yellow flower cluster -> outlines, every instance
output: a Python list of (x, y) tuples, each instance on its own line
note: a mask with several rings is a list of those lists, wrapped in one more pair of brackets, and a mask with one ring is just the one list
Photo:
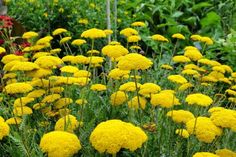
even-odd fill
[[(229, 128), (233, 130), (235, 133), (236, 131), (236, 111), (234, 110), (222, 108), (214, 108), (214, 107), (209, 110), (209, 111), (211, 114), (210, 118), (215, 125), (219, 127), (225, 128)], [(218, 110), (215, 110), (216, 109)]]
[(139, 54), (135, 53), (131, 53), (129, 54), (128, 54), (122, 57), (119, 61), (117, 65), (119, 69), (124, 70), (144, 70), (150, 68), (152, 65), (153, 64), (152, 61), (145, 57)]
[(109, 120), (105, 122), (103, 122), (96, 126), (96, 127), (93, 131), (90, 136), (90, 141), (95, 149), (101, 153), (106, 152), (110, 154), (115, 154), (120, 151), (121, 148), (129, 149), (130, 151), (134, 151), (139, 148), (141, 148), (142, 144), (147, 141), (147, 136), (139, 127), (135, 127), (133, 124), (124, 122), (120, 120), (114, 120)]
[(165, 108), (170, 108), (174, 106), (175, 105), (180, 105), (179, 99), (175, 97), (174, 93), (172, 92), (163, 90), (162, 92), (161, 90), (161, 92), (157, 94), (153, 94), (151, 97), (151, 101), (150, 101), (153, 106), (158, 106), (158, 105)]
[(185, 110), (171, 110), (173, 111), (169, 111), (167, 114), (168, 117), (172, 118), (173, 121), (177, 123), (184, 123), (184, 124), (188, 122), (190, 120), (195, 118), (193, 114), (189, 111)]
[(222, 134), (222, 130), (213, 123), (210, 118), (204, 117), (198, 117), (193, 119), (192, 119), (186, 123), (186, 126), (187, 130), (189, 133), (190, 134), (196, 135), (196, 136), (200, 142), (201, 141), (206, 143), (210, 143), (217, 137), (215, 136), (220, 136)]
[(65, 131), (73, 133), (75, 129), (79, 126), (79, 122), (77, 121), (76, 117), (75, 117), (72, 115), (65, 115), (65, 116), (61, 118), (56, 122), (55, 127), (55, 131)]
[(81, 36), (81, 37), (93, 39), (102, 38), (106, 37), (106, 35), (104, 31), (96, 28), (92, 28), (92, 29), (87, 30), (82, 33)]
[(62, 131), (53, 131), (43, 135), (40, 142), (40, 147), (42, 151), (48, 154), (48, 157), (70, 157), (77, 153), (81, 148), (81, 145), (79, 140), (75, 134), (74, 136), (74, 134)]
[(208, 106), (212, 104), (213, 100), (208, 96), (200, 93), (195, 93), (197, 94), (190, 94), (186, 97), (185, 101), (190, 105), (194, 105), (195, 103), (195, 105), (204, 106)]
[(2, 138), (9, 135), (10, 129), (10, 128), (3, 118), (0, 116), (0, 140), (4, 139)]

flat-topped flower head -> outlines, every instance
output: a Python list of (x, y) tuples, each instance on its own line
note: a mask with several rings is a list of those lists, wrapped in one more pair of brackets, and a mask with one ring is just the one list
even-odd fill
[(131, 151), (135, 151), (136, 149), (141, 148), (143, 143), (147, 141), (148, 138), (144, 131), (143, 132), (141, 128), (137, 127), (130, 123), (122, 122), (124, 121), (113, 119), (115, 120), (110, 120), (103, 122), (102, 122), (96, 126), (96, 127), (93, 131), (90, 136), (90, 141), (92, 145), (95, 149), (101, 153), (107, 152), (107, 153), (111, 154), (115, 154), (117, 153), (123, 148), (127, 149)]
[(177, 55), (179, 56), (175, 56), (171, 59), (175, 62), (178, 63), (186, 63), (191, 61), (188, 57), (181, 55)]
[(105, 55), (106, 55), (111, 58), (117, 59), (117, 58), (125, 55), (129, 53), (129, 51), (123, 46), (118, 44), (112, 45), (109, 44), (109, 45), (103, 47), (102, 49), (102, 53)]
[(30, 84), (22, 82), (18, 82), (20, 83), (13, 83), (6, 86), (5, 87), (4, 91), (8, 94), (14, 94), (27, 93), (33, 89), (33, 88)]
[(137, 22), (133, 22), (131, 25), (131, 26), (136, 27), (145, 27), (146, 25), (144, 22), (140, 21), (135, 21)]
[(48, 157), (71, 157), (75, 154), (81, 149), (81, 145), (79, 140), (77, 136), (74, 134), (63, 131), (53, 131), (43, 135), (40, 142), (40, 147), (42, 151), (48, 154)]
[(71, 44), (75, 46), (80, 46), (86, 43), (86, 40), (80, 39), (77, 39), (73, 40)]
[(208, 152), (198, 152), (194, 154), (193, 157), (222, 157), (215, 154)]
[(208, 106), (212, 104), (213, 102), (213, 100), (208, 96), (200, 93), (196, 93), (194, 94), (190, 94), (186, 97), (185, 101), (189, 104), (187, 105), (195, 105), (204, 106)]
[(183, 76), (179, 75), (170, 75), (169, 77), (168, 75), (168, 80), (170, 80), (172, 82), (179, 84), (184, 84), (188, 82)]
[(135, 53), (131, 53), (129, 54), (128, 54), (122, 57), (119, 61), (117, 65), (119, 69), (124, 70), (144, 70), (150, 68), (152, 65), (153, 64), (152, 61), (145, 57), (140, 54)]
[(71, 115), (65, 115), (65, 116), (61, 118), (56, 122), (55, 127), (55, 131), (64, 131), (73, 133), (75, 129), (79, 126), (79, 122), (77, 120), (75, 116)]
[(151, 37), (153, 39), (151, 40), (164, 42), (169, 42), (169, 40), (163, 36), (159, 34), (156, 34)]
[(191, 111), (183, 110), (172, 110), (168, 112), (167, 115), (168, 117), (172, 118), (173, 121), (177, 123), (184, 123), (184, 124), (188, 122), (190, 120), (194, 118), (195, 118), (193, 114), (194, 113), (189, 112)]
[(221, 135), (222, 134), (222, 130), (213, 123), (210, 118), (204, 117), (199, 117), (192, 119), (187, 122), (186, 125), (187, 130), (189, 133), (190, 134), (196, 135), (197, 139), (202, 142), (209, 143), (213, 142), (213, 141), (216, 137)]
[(173, 38), (184, 40), (185, 40), (185, 39), (184, 35), (183, 35), (179, 33), (175, 33), (177, 34), (173, 34), (172, 37)]
[(127, 41), (130, 42), (128, 43), (137, 42), (141, 40), (141, 37), (137, 35), (131, 35), (133, 36), (129, 36), (127, 39)]
[(10, 127), (9, 126), (1, 116), (0, 117), (0, 140), (4, 139), (2, 138), (9, 135), (10, 131)]
[(59, 35), (63, 33), (67, 32), (67, 30), (63, 28), (58, 28), (56, 29), (52, 32), (53, 37), (54, 36)]
[(107, 89), (106, 85), (100, 84), (93, 84), (90, 88), (91, 90), (96, 91), (103, 91), (107, 90)]
[(23, 39), (30, 39), (38, 36), (38, 33), (31, 31), (27, 32), (25, 32), (22, 36)]
[(81, 37), (93, 39), (101, 38), (105, 38), (106, 36), (105, 32), (103, 30), (95, 28), (94, 28), (87, 30), (82, 33), (81, 36)]
[(128, 37), (134, 35), (138, 35), (138, 31), (132, 28), (126, 28), (122, 30), (121, 29), (120, 34), (126, 36), (124, 37)]

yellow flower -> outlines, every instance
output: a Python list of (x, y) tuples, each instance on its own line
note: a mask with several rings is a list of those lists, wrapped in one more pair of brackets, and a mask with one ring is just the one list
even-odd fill
[(31, 31), (27, 32), (25, 32), (22, 36), (23, 39), (30, 39), (38, 36), (38, 33)]
[(12, 61), (26, 61), (29, 59), (22, 57), (24, 56), (19, 56), (12, 54), (8, 54), (10, 55), (6, 55), (2, 58), (1, 62), (5, 64), (6, 64)]
[(47, 76), (53, 73), (51, 69), (47, 69), (42, 68), (35, 70), (26, 72), (26, 74), (28, 77), (37, 78), (42, 78)]
[(106, 35), (110, 35), (114, 32), (113, 31), (109, 29), (107, 29), (105, 30), (104, 31)]
[(78, 70), (78, 71), (74, 73), (74, 77), (78, 77), (76, 78), (83, 77), (90, 77), (91, 75), (91, 73), (89, 71), (85, 70)]
[(113, 79), (117, 80), (121, 79), (124, 75), (127, 75), (131, 72), (128, 70), (121, 70), (118, 68), (114, 68), (116, 69), (113, 69), (109, 72), (108, 77)]
[(122, 30), (121, 29), (120, 34), (126, 36), (124, 37), (128, 37), (134, 35), (138, 35), (138, 31), (132, 28), (126, 28)]
[(136, 82), (128, 82), (123, 84), (119, 87), (120, 92), (121, 91), (128, 91), (132, 92), (140, 89), (138, 88), (142, 85), (139, 83), (137, 83), (137, 89), (135, 83)]
[(74, 134), (62, 131), (53, 131), (43, 135), (40, 142), (40, 147), (42, 151), (43, 152), (48, 154), (48, 157), (70, 157), (77, 153), (81, 148), (81, 145), (79, 140), (77, 136)]
[(98, 124), (91, 134), (90, 137), (90, 141), (95, 149), (101, 153), (107, 152), (107, 153), (111, 154), (115, 154), (120, 151), (121, 148), (129, 149), (130, 151), (134, 151), (139, 148), (141, 148), (142, 144), (147, 141), (148, 138), (146, 134), (139, 127), (135, 127), (133, 124), (124, 122), (120, 120), (108, 120), (108, 121)]
[(48, 95), (43, 98), (41, 102), (44, 103), (51, 103), (57, 100), (61, 97), (59, 94), (50, 94), (52, 95)]
[(31, 114), (33, 113), (32, 109), (26, 106), (21, 106), (23, 107), (15, 107), (13, 110), (14, 115), (19, 116), (21, 116)]
[(188, 64), (184, 66), (184, 68), (185, 70), (190, 69), (196, 70), (201, 72), (205, 72), (206, 70), (194, 64)]
[(202, 37), (201, 36), (200, 41), (203, 42), (208, 45), (213, 45), (213, 40), (211, 38), (207, 37)]
[(5, 53), (6, 52), (5, 48), (4, 48), (0, 46), (0, 54)]
[(190, 38), (194, 41), (200, 41), (202, 37), (199, 35), (191, 35)]
[(32, 90), (33, 88), (30, 84), (26, 83), (22, 83), (24, 82), (20, 83), (13, 83), (6, 86), (5, 87), (5, 92), (8, 94), (15, 94), (22, 93), (26, 93)]
[(210, 143), (217, 137), (215, 136), (220, 136), (222, 134), (222, 130), (213, 123), (210, 119), (211, 118), (203, 117), (198, 117), (193, 119), (192, 119), (186, 123), (186, 126), (187, 130), (189, 133), (190, 134), (196, 135), (197, 139), (202, 142), (209, 143)]
[(61, 68), (60, 69), (61, 72), (69, 73), (73, 73), (73, 74), (79, 71), (79, 69), (77, 67), (68, 65), (66, 66), (64, 66)]
[(55, 94), (56, 93), (60, 94), (61, 93), (64, 91), (64, 88), (60, 86), (61, 87), (54, 87), (49, 89), (50, 92)]
[(191, 49), (189, 50), (185, 50), (184, 55), (185, 56), (191, 59), (191, 60), (196, 61), (202, 58), (203, 57), (199, 50), (195, 49)]
[(29, 103), (35, 100), (33, 99), (35, 98), (25, 97), (19, 97), (21, 98), (17, 98), (14, 102), (14, 107), (17, 107), (24, 106)]
[(78, 99), (74, 102), (76, 102), (76, 104), (81, 105), (87, 104), (88, 103), (86, 99)]
[(87, 54), (94, 55), (92, 54), (97, 54), (101, 53), (97, 50), (91, 50), (87, 51)]
[(147, 25), (143, 22), (139, 21), (135, 22), (134, 21), (131, 25), (131, 26), (138, 27), (145, 27)]
[(221, 157), (212, 153), (206, 152), (198, 152), (194, 154), (193, 157)]
[(62, 51), (61, 50), (60, 48), (55, 48), (57, 49), (51, 49), (50, 52), (52, 54), (56, 54)]
[(141, 50), (141, 47), (136, 45), (132, 45), (134, 46), (130, 46), (130, 49), (137, 50)]
[(41, 56), (43, 57), (39, 57), (34, 63), (38, 64), (41, 68), (49, 69), (55, 67), (53, 66), (57, 66), (63, 63), (63, 62), (60, 58), (53, 56)]
[(125, 55), (129, 53), (127, 49), (121, 45), (106, 45), (108, 46), (104, 46), (102, 49), (102, 53), (105, 55), (106, 55), (111, 58), (117, 59), (117, 58)]
[(175, 133), (184, 138), (188, 138), (189, 136), (189, 134), (187, 130), (185, 129), (177, 129), (175, 132)]
[(79, 46), (85, 44), (86, 42), (86, 40), (80, 39), (76, 39), (74, 40), (73, 40), (71, 44), (75, 46)]
[(161, 68), (164, 69), (169, 70), (173, 70), (173, 67), (167, 64), (165, 64), (161, 65)]
[(7, 73), (5, 74), (4, 74), (2, 79), (4, 80), (5, 79), (12, 79), (16, 77), (16, 74), (14, 73)]
[(198, 62), (199, 63), (208, 65), (213, 66), (218, 66), (222, 65), (218, 62), (213, 60), (210, 60), (205, 58), (201, 58), (203, 59), (199, 59)]
[(234, 110), (227, 109), (223, 108), (223, 109), (216, 110), (212, 112), (212, 111), (211, 109), (211, 114), (210, 118), (211, 120), (216, 126), (224, 128), (229, 128), (233, 130), (235, 133), (236, 131), (236, 111)]
[(127, 101), (128, 96), (127, 96), (125, 92), (121, 91), (118, 91), (114, 93), (110, 96), (110, 101), (113, 106), (116, 106), (121, 105), (126, 101)]
[(64, 107), (69, 105), (69, 104), (73, 103), (73, 100), (70, 98), (62, 98), (58, 99), (54, 104), (54, 106), (56, 109), (60, 109)]
[(55, 29), (52, 33), (53, 37), (54, 36), (67, 32), (67, 30), (63, 28), (59, 28)]
[(137, 35), (131, 35), (133, 36), (129, 36), (127, 39), (128, 42), (137, 42), (141, 40), (141, 37)]
[(30, 62), (17, 62), (16, 64), (12, 66), (11, 71), (30, 71), (34, 70), (39, 69), (39, 66), (37, 64)]
[(75, 116), (71, 115), (67, 115), (63, 117), (58, 120), (55, 125), (55, 131), (65, 131), (73, 133), (75, 129), (77, 129), (79, 125), (79, 123), (76, 118)]
[(66, 43), (67, 42), (73, 38), (71, 37), (64, 37), (60, 40), (60, 44)]
[(33, 105), (33, 109), (36, 110), (38, 110), (43, 108), (47, 105), (44, 103), (37, 103)]
[(168, 80), (170, 80), (172, 82), (179, 84), (184, 84), (188, 82), (183, 76), (179, 75), (170, 75), (169, 77), (168, 75)]
[(32, 59), (36, 59), (42, 56), (47, 56), (52, 55), (48, 52), (38, 52), (34, 54), (32, 58)]
[(185, 40), (185, 38), (182, 34), (178, 33), (175, 34), (174, 35), (173, 33), (172, 38), (175, 38)]
[(128, 107), (130, 108), (139, 109), (137, 108), (145, 109), (147, 101), (145, 98), (139, 96), (139, 97), (136, 96), (134, 97), (129, 101), (128, 102)]
[(184, 123), (184, 124), (188, 122), (190, 120), (194, 118), (195, 118), (193, 114), (189, 111), (185, 110), (172, 110), (168, 112), (167, 115), (169, 117), (171, 117), (174, 122), (179, 123)]
[(131, 53), (129, 54), (128, 54), (122, 57), (119, 61), (117, 65), (119, 69), (124, 70), (144, 70), (150, 68), (152, 65), (153, 64), (152, 61), (145, 57), (139, 54), (135, 53)]
[(236, 157), (236, 152), (234, 152), (230, 150), (225, 148), (226, 149), (219, 149), (215, 151), (218, 156), (219, 154), (219, 157)]
[(189, 58), (182, 55), (178, 55), (180, 56), (175, 56), (171, 59), (175, 62), (178, 63), (184, 63), (192, 61), (189, 59)]
[[(88, 64), (89, 63), (89, 59), (91, 59), (82, 55), (78, 55), (76, 56), (75, 56), (74, 60), (71, 61), (72, 64)], [(103, 60), (102, 59), (102, 61), (103, 61)]]
[(88, 30), (87, 30), (82, 33), (81, 36), (81, 37), (93, 39), (99, 38), (103, 38), (107, 36), (106, 35), (104, 31), (99, 29), (93, 28)]
[(22, 121), (22, 119), (18, 117), (14, 117), (7, 119), (6, 122), (8, 125), (15, 125), (15, 124), (19, 125)]
[(151, 97), (151, 101), (150, 101), (153, 106), (157, 106), (160, 105), (162, 107), (166, 108), (170, 108), (174, 106), (175, 105), (179, 105), (180, 103), (178, 98), (176, 98), (173, 92), (162, 92), (164, 91), (161, 92), (157, 94), (153, 94)]
[(93, 84), (90, 88), (91, 90), (96, 91), (103, 91), (107, 90), (107, 89), (106, 85), (100, 84)]
[(203, 78), (202, 76), (202, 81), (205, 82), (217, 82), (218, 81), (215, 77), (211, 76), (204, 76)]
[(194, 93), (196, 94), (190, 94), (186, 97), (185, 101), (189, 104), (187, 105), (195, 105), (193, 104), (197, 105), (202, 106), (207, 106), (211, 105), (213, 101), (209, 96), (199, 93)]
[(150, 94), (155, 94), (159, 92), (160, 90), (161, 92), (161, 87), (153, 83), (146, 83), (142, 85), (141, 85), (139, 90), (139, 94), (140, 94), (146, 97), (150, 97)]
[(169, 42), (169, 40), (163, 36), (159, 34), (156, 34), (151, 37), (152, 39), (152, 40), (156, 41)]
[(184, 91), (189, 88), (193, 87), (194, 86), (190, 83), (185, 83), (181, 85), (178, 89), (180, 91)]
[(4, 119), (0, 116), (2, 120), (0, 120), (0, 140), (4, 139), (3, 138), (3, 137), (8, 136), (10, 132), (10, 128), (6, 122), (4, 122)]
[(50, 42), (53, 38), (53, 37), (49, 35), (49, 36), (44, 37), (40, 39), (36, 42), (36, 45), (45, 45), (45, 44)]
[(180, 73), (188, 75), (193, 75), (195, 77), (199, 77), (200, 75), (198, 71), (190, 69), (185, 69), (187, 70), (184, 70)]

